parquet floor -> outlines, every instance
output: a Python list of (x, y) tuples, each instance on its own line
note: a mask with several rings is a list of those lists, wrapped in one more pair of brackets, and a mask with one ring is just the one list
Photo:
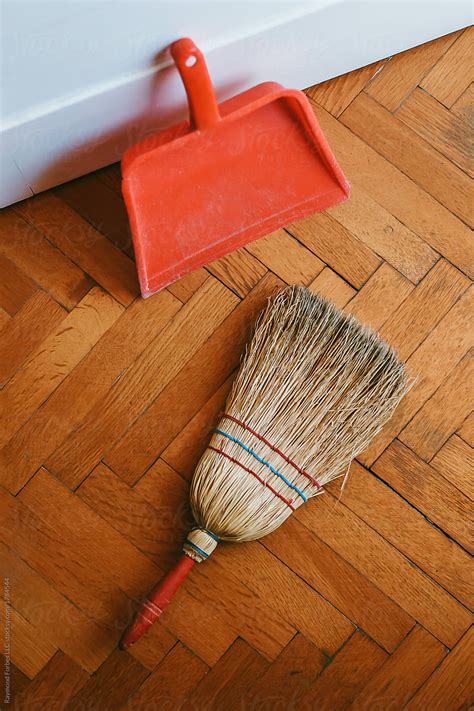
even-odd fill
[[(471, 30), (463, 30), (307, 90), (314, 110), (353, 186), (349, 203), (298, 222), (196, 272), (147, 301), (140, 300), (116, 165), (8, 208), (0, 214), (1, 400), (4, 420), (1, 433), (0, 556), (5, 598), (2, 626), (10, 628), (10, 696), (14, 708), (56, 710), (185, 709), (200, 710), (435, 710), (468, 709), (470, 693), (472, 579), (469, 570), (472, 443), (472, 292), (469, 288), (474, 264), (471, 238), (472, 198), (469, 177), (469, 132), (472, 113)], [(223, 403), (257, 312), (276, 284), (302, 282), (376, 328), (396, 347), (418, 380), (389, 425), (355, 464), (340, 502), (337, 481), (318, 500), (303, 507), (277, 533), (252, 544), (224, 546), (194, 572), (151, 634), (126, 653), (117, 651), (117, 641), (136, 601), (156, 582), (178, 554), (189, 519), (187, 493), (190, 477)]]

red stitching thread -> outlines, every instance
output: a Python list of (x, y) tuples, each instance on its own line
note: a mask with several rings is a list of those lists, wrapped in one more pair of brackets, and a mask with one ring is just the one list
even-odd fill
[(288, 500), (281, 495), (262, 479), (254, 472), (250, 469), (245, 466), (236, 459), (229, 455), (221, 449), (209, 445), (208, 449), (220, 454), (229, 460), (236, 464), (256, 478), (259, 482), (269, 489), (270, 491), (287, 505), (288, 505), (293, 512), (295, 509), (292, 505), (292, 500)]
[(321, 486), (311, 475), (302, 469), (277, 448), (273, 445), (265, 438), (247, 425), (236, 418), (226, 413), (222, 413), (221, 417), (228, 419), (239, 425), (256, 437), (281, 457), (289, 464), (295, 468), (299, 473), (307, 478), (319, 489)]

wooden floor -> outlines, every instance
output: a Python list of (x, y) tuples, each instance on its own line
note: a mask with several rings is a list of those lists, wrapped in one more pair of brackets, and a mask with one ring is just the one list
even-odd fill
[[(0, 398), (5, 417), (1, 433), (0, 556), (6, 605), (2, 614), (11, 649), (10, 697), (18, 709), (81, 710), (159, 709), (293, 711), (468, 709), (469, 703), (469, 660), (474, 654), (469, 608), (473, 597), (468, 554), (474, 420), (468, 409), (472, 398), (472, 254), (468, 136), (473, 97), (468, 52), (473, 33), (467, 29), (307, 90), (316, 114), (354, 190), (348, 203), (292, 225), (198, 271), (146, 301), (140, 300), (117, 165), (10, 207), (0, 214), (0, 317)], [(336, 481), (323, 496), (303, 507), (273, 535), (252, 544), (222, 546), (209, 561), (197, 568), (157, 626), (128, 653), (116, 651), (117, 640), (138, 599), (147, 592), (177, 556), (190, 518), (186, 498), (190, 477), (224, 401), (255, 318), (267, 295), (284, 282), (306, 284), (380, 331), (406, 361), (417, 382), (383, 432), (354, 465), (341, 501)]]

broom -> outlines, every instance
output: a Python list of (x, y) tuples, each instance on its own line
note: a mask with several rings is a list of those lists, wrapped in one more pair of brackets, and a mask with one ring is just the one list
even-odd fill
[(120, 645), (124, 650), (138, 640), (160, 615), (194, 564), (207, 559), (220, 541), (250, 541), (271, 533), (294, 511), (310, 498), (322, 494), (324, 485), (337, 477), (347, 474), (352, 459), (365, 448), (387, 420), (408, 388), (404, 366), (391, 348), (372, 331), (304, 287), (293, 286), (284, 289), (270, 302), (260, 318), (217, 428), (194, 473), (190, 494), (192, 510), (197, 526), (191, 530), (183, 547), (184, 553), (175, 567), (151, 592), (122, 638)]

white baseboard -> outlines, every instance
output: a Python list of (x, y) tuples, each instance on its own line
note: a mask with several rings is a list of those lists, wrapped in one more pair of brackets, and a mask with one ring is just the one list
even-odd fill
[[(411, 1), (363, 2), (347, 0), (298, 4), (298, 11), (238, 38), (230, 34), (201, 42), (219, 101), (263, 81), (274, 80), (288, 87), (303, 88), (373, 62), (466, 26), (471, 20), (471, 2), (447, 0), (441, 2)], [(166, 55), (156, 66), (115, 77), (83, 87), (71, 95), (49, 100), (10, 117), (0, 133), (2, 160), (0, 194), (0, 206), (4, 206), (119, 160), (126, 148), (151, 131), (172, 124), (186, 115), (186, 100), (178, 75)], [(180, 22), (175, 39), (186, 34), (199, 43), (199, 36), (193, 36), (193, 28)], [(67, 62), (69, 57), (57, 55), (56, 62)], [(178, 2), (174, 7), (177, 13), (180, 7)], [(219, 3), (222, 11), (226, 3)]]

